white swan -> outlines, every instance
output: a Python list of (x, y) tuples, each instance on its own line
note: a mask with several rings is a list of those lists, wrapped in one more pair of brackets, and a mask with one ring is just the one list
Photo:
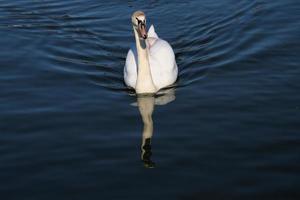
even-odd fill
[(149, 29), (148, 33), (147, 35), (146, 28), (146, 21), (145, 14), (141, 11), (135, 11), (132, 16), (131, 19), (133, 27), (136, 43), (135, 47), (131, 48), (128, 52), (124, 69), (124, 79), (127, 86), (134, 88), (137, 94), (148, 93), (155, 93), (161, 89), (172, 84), (177, 80), (178, 70), (173, 50), (169, 43), (159, 38), (155, 32), (153, 24)]

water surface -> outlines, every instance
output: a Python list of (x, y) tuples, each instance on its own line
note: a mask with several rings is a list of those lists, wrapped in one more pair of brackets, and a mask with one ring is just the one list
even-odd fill
[[(163, 1), (153, 0), (149, 1), (43, 0), (20, 1), (0, 0), (0, 175), (0, 190), (2, 199), (198, 199), (299, 199), (300, 105), (300, 4), (298, 0), (275, 1), (254, 0), (250, 1), (217, 0)], [(158, 35), (169, 42), (174, 49), (179, 70), (179, 80), (169, 94), (139, 99), (123, 84), (123, 68), (128, 49), (134, 41), (130, 19), (132, 12), (142, 9), (147, 15), (148, 24), (154, 24)], [(141, 161), (144, 125), (142, 115), (152, 116), (153, 122), (145, 138), (151, 137), (151, 161), (156, 164), (153, 168)]]

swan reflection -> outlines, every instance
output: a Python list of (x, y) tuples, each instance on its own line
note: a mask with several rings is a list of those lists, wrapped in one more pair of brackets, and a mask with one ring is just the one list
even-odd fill
[(151, 168), (155, 167), (155, 163), (152, 161), (151, 157), (152, 155), (151, 142), (153, 134), (153, 124), (152, 115), (154, 111), (155, 107), (155, 105), (165, 105), (175, 100), (175, 90), (174, 88), (170, 88), (165, 90), (164, 90), (154, 96), (146, 95), (138, 95), (137, 98), (137, 103), (136, 105), (138, 106), (143, 123), (142, 141), (141, 148), (141, 159), (143, 162), (145, 167), (150, 168)]

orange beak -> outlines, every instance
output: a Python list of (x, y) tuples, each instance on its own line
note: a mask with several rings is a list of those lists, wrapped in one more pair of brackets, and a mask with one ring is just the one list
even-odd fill
[(138, 28), (140, 35), (143, 39), (147, 39), (147, 35), (146, 26), (144, 23), (140, 23), (138, 27)]

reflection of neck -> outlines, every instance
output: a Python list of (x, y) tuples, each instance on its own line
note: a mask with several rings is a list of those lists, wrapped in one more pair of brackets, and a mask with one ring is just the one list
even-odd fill
[(152, 114), (154, 110), (154, 104), (155, 100), (153, 96), (149, 96), (147, 97), (139, 97), (137, 98), (139, 110), (142, 117), (143, 123), (143, 136), (142, 147), (145, 143), (145, 140), (148, 138), (152, 138), (153, 132), (153, 125)]
[(155, 101), (154, 96), (146, 96), (142, 97), (138, 97), (137, 102), (138, 100), (138, 105), (140, 113), (142, 117), (143, 123), (143, 133), (141, 149), (142, 152), (141, 157), (142, 161), (144, 162), (144, 166), (148, 168), (152, 168), (156, 165), (155, 164), (151, 159), (152, 152), (151, 149), (151, 140), (153, 133), (153, 127), (152, 114), (154, 110), (154, 105)]
[(137, 53), (138, 55), (138, 70), (137, 74), (136, 91), (138, 93), (155, 93), (156, 89), (152, 79), (150, 67), (149, 63), (148, 52), (145, 40), (141, 39), (140, 38), (136, 28), (134, 28), (133, 27), (135, 36)]

